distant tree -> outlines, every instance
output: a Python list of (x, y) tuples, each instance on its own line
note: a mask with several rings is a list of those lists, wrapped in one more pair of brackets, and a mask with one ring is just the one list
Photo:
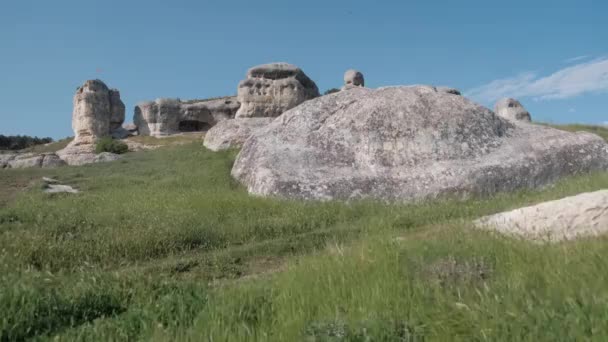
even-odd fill
[(338, 92), (341, 90), (337, 88), (332, 88), (327, 90), (326, 90), (323, 95), (326, 95)]
[(49, 143), (54, 141), (49, 137), (43, 138), (27, 136), (23, 135), (11, 136), (0, 135), (0, 150), (19, 150), (27, 148), (36, 145)]

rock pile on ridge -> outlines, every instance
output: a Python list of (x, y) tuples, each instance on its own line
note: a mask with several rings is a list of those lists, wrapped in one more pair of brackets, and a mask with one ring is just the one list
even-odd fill
[(240, 105), (235, 96), (217, 99), (197, 101), (181, 101), (177, 99), (159, 99), (138, 104), (135, 108), (134, 121), (140, 135), (163, 136), (185, 132), (198, 131), (206, 130), (222, 120), (233, 118)]
[(565, 176), (597, 170), (608, 170), (608, 145), (598, 136), (584, 132), (570, 133), (543, 126), (521, 122), (517, 124), (496, 115), (491, 111), (463, 97), (428, 86), (402, 86), (376, 89), (356, 88), (307, 101), (288, 111), (253, 135), (246, 141), (233, 166), (232, 175), (246, 186), (251, 194), (320, 200), (372, 198), (393, 201), (412, 201), (446, 195), (465, 197), (472, 194), (486, 195), (501, 191), (542, 186)]
[(344, 85), (341, 90), (344, 90), (349, 89), (355, 87), (363, 87), (365, 86), (364, 77), (362, 73), (356, 70), (350, 69), (345, 72), (344, 77)]
[(529, 122), (531, 121), (531, 117), (530, 113), (526, 110), (520, 102), (515, 99), (511, 98), (504, 98), (495, 103), (495, 113), (500, 116), (506, 119), (514, 121), (522, 121)]
[(320, 96), (317, 86), (301, 69), (294, 65), (286, 63), (272, 63), (254, 67), (248, 70), (246, 79), (240, 82), (238, 88), (238, 100), (241, 104), (241, 106), (236, 114), (236, 118), (261, 117), (276, 117), (307, 100)]

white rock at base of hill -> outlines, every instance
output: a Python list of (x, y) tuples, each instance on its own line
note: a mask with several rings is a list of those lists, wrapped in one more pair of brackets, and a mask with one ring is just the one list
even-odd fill
[(602, 190), (594, 192), (585, 193), (514, 210), (484, 217), (475, 221), (475, 225), (482, 228), (491, 229), (505, 234), (517, 236), (532, 240), (543, 242), (554, 242), (574, 239), (578, 237), (595, 236), (608, 232), (608, 190)]

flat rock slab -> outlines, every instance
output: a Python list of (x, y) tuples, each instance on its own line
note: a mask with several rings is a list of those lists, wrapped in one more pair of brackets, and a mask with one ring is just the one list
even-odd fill
[(608, 144), (597, 135), (582, 132), (572, 133), (525, 122), (507, 120), (462, 96), (429, 86), (400, 86), (375, 89), (356, 88), (309, 100), (288, 111), (252, 135), (244, 144), (233, 166), (232, 175), (256, 195), (317, 200), (345, 200), (370, 198), (388, 201), (408, 202), (445, 196), (463, 198), (473, 195), (490, 195), (500, 191), (541, 187), (567, 176), (608, 169)]
[(532, 240), (543, 242), (555, 242), (574, 239), (578, 237), (595, 236), (608, 232), (608, 189), (594, 192), (585, 193), (514, 210), (484, 217), (475, 221), (477, 227), (494, 230), (505, 234), (517, 236)]
[(47, 184), (46, 188), (44, 190), (45, 193), (78, 193), (79, 191), (70, 186), (66, 185), (56, 184)]
[(274, 120), (274, 118), (268, 117), (262, 117), (260, 118), (248, 118), (224, 120), (213, 127), (206, 133), (204, 141), (204, 146), (213, 151), (225, 150), (232, 148), (240, 148), (247, 139), (255, 132), (266, 126)]

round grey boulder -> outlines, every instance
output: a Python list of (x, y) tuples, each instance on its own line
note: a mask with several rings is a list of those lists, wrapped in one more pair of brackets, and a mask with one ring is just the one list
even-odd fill
[(463, 97), (440, 91), (431, 86), (401, 86), (375, 89), (359, 88), (313, 99), (295, 107), (249, 137), (243, 146), (233, 166), (232, 175), (256, 195), (319, 200), (346, 200), (367, 198), (406, 202), (445, 196), (465, 198), (471, 195), (487, 195), (502, 191), (543, 186), (569, 175), (608, 169), (608, 145), (601, 137), (588, 133), (571, 133), (539, 125), (513, 122), (500, 117), (490, 110)]

